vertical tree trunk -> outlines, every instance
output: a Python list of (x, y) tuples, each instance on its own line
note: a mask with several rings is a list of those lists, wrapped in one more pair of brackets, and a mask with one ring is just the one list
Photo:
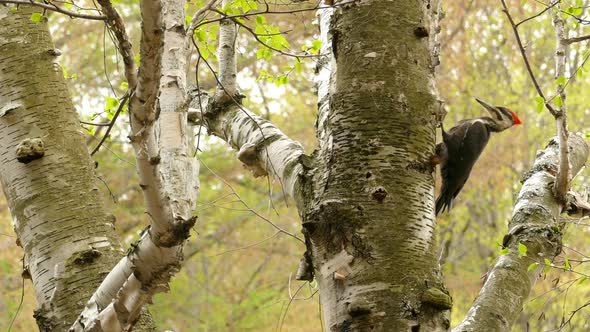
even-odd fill
[(326, 331), (446, 331), (449, 327), (450, 297), (444, 287), (437, 262), (434, 235), (434, 177), (428, 161), (434, 150), (436, 115), (438, 107), (437, 94), (434, 87), (434, 69), (437, 64), (435, 37), (438, 31), (438, 1), (366, 1), (359, 5), (345, 6), (321, 13), (320, 22), (324, 45), (321, 54), (333, 54), (332, 61), (320, 61), (319, 76), (319, 109), (317, 131), (320, 144), (313, 183), (313, 199), (304, 217), (304, 227), (311, 242), (312, 259), (320, 290)]
[[(94, 167), (84, 143), (76, 113), (71, 103), (61, 68), (55, 61), (57, 53), (51, 41), (46, 22), (32, 22), (30, 18), (34, 10), (23, 6), (12, 12), (9, 7), (0, 5), (0, 107), (0, 180), (9, 204), (19, 241), (25, 252), (25, 271), (31, 277), (39, 307), (34, 314), (41, 331), (66, 331), (79, 314), (87, 300), (122, 255), (122, 250), (115, 239), (114, 216), (106, 213), (95, 179)], [(138, 330), (153, 330), (153, 323), (140, 322)]]

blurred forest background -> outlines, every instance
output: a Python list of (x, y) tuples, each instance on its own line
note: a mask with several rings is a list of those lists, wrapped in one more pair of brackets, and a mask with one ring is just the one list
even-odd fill
[[(319, 297), (315, 285), (294, 281), (294, 275), (304, 249), (303, 244), (277, 231), (265, 218), (292, 233), (300, 234), (300, 221), (292, 202), (285, 199), (279, 185), (264, 178), (255, 179), (245, 171), (235, 155), (223, 142), (200, 132), (198, 157), (201, 163), (198, 221), (186, 248), (183, 270), (173, 279), (171, 293), (158, 295), (149, 308), (161, 331), (321, 331)], [(441, 64), (438, 69), (438, 88), (449, 112), (444, 123), (447, 129), (461, 119), (484, 115), (483, 109), (474, 101), (474, 97), (512, 108), (525, 124), (493, 136), (461, 194), (451, 215), (444, 215), (437, 220), (446, 282), (454, 301), (452, 324), (459, 323), (481, 287), (487, 269), (497, 256), (520, 184), (521, 175), (531, 166), (537, 150), (543, 148), (555, 131), (554, 121), (546, 111), (537, 111), (534, 91), (499, 1), (483, 0), (443, 1), (445, 17), (441, 22)], [(317, 146), (314, 131), (316, 99), (312, 83), (315, 65), (312, 58), (302, 62), (302, 71), (284, 69), (294, 66), (294, 58), (273, 56), (271, 61), (256, 58), (257, 42), (243, 29), (238, 44), (239, 83), (248, 108), (270, 119), (291, 137), (304, 145), (308, 154)], [(123, 94), (121, 61), (102, 22), (85, 21), (49, 14), (55, 46), (62, 51), (61, 62), (82, 121), (104, 122), (113, 114), (108, 101)], [(556, 331), (574, 310), (590, 303), (590, 285), (583, 274), (590, 274), (589, 220), (563, 220), (570, 224), (565, 237), (563, 259), (567, 256), (575, 272), (552, 268), (535, 288), (515, 329), (519, 331)], [(126, 137), (128, 129), (126, 117), (122, 117), (106, 145), (94, 157), (105, 201), (109, 202), (124, 247), (128, 247), (146, 225), (146, 217), (131, 149)], [(6, 331), (19, 306), (22, 287), (22, 250), (16, 243), (6, 202), (0, 194), (0, 330)], [(577, 70), (589, 57), (590, 43), (582, 42), (570, 47), (568, 75), (574, 77), (567, 87), (570, 131), (590, 134), (590, 106), (587, 101), (590, 84), (590, 65)], [(543, 15), (519, 27), (535, 72), (545, 91), (554, 92), (554, 32), (549, 15)], [(310, 44), (318, 33), (314, 11), (285, 15), (268, 15), (267, 20), (279, 26), (294, 50)], [(36, 327), (32, 314), (36, 304), (30, 283), (26, 280), (22, 307), (12, 331), (34, 331)], [(116, 3), (126, 21), (135, 46), (139, 45), (139, 5), (137, 1), (122, 0)], [(545, 7), (541, 1), (508, 1), (512, 14), (519, 20), (540, 12)], [(589, 306), (578, 311), (564, 331), (588, 331)], [(218, 24), (209, 24), (200, 44), (214, 52)], [(215, 89), (215, 79), (201, 62), (198, 80), (202, 88)], [(88, 148), (94, 147), (103, 132), (99, 127), (81, 125), (81, 130), (88, 134)], [(589, 34), (588, 28), (568, 19), (571, 34)], [(573, 186), (579, 191), (590, 174), (585, 169)], [(277, 86), (272, 78), (287, 76), (289, 83)], [(286, 1), (274, 4), (282, 9), (292, 8)], [(192, 11), (200, 5), (191, 1), (188, 6)], [(195, 82), (194, 61), (189, 77)]]

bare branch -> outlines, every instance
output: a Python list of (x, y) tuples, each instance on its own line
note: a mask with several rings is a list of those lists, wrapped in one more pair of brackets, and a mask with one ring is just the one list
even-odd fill
[(103, 137), (99, 142), (98, 144), (93, 150), (90, 154), (92, 156), (97, 152), (108, 137), (119, 115), (133, 93), (132, 90), (128, 90), (125, 95), (121, 98), (119, 106), (112, 119)]
[(590, 35), (584, 35), (582, 36), (581, 36), (569, 38), (564, 39), (563, 42), (568, 45), (571, 44), (584, 41), (586, 40), (590, 40)]
[(198, 24), (195, 28), (212, 23), (219, 22), (226, 19), (245, 18), (247, 17), (265, 14), (266, 15), (277, 15), (292, 14), (302, 12), (312, 11), (331, 8), (343, 6), (359, 2), (359, 0), (350, 1), (339, 3), (332, 6), (322, 6), (319, 2), (316, 6), (312, 7), (281, 11), (272, 11), (268, 5), (268, 3), (264, 11), (250, 12), (242, 14), (232, 15), (227, 15), (220, 13), (221, 17), (209, 20), (204, 21)]
[(501, 0), (504, 9), (503, 10), (507, 17), (510, 23), (512, 28), (520, 51), (527, 70), (532, 81), (539, 96), (543, 98), (545, 101), (545, 106), (554, 117), (558, 116), (558, 112), (554, 109), (552, 105), (546, 101), (547, 100), (534, 74), (526, 53), (526, 51), (521, 40), (517, 27), (510, 13), (506, 4), (505, 0)]
[(33, 1), (19, 0), (0, 0), (0, 3), (5, 4), (10, 4), (27, 5), (40, 7), (45, 9), (51, 11), (63, 14), (68, 16), (72, 18), (79, 18), (91, 20), (96, 20), (103, 21), (107, 20), (107, 16), (92, 15), (82, 14), (75, 12), (70, 11), (62, 8), (49, 2), (49, 3)]
[(515, 25), (517, 29), (521, 24), (527, 23), (526, 22), (528, 21), (538, 17), (542, 15), (555, 6), (561, 1), (559, 0), (548, 6), (544, 4), (542, 5), (545, 5), (545, 8), (540, 12), (532, 16), (525, 19), (524, 19), (516, 24)]
[(137, 82), (137, 70), (135, 65), (134, 56), (131, 43), (127, 34), (123, 20), (110, 1), (111, 0), (96, 0), (101, 7), (107, 18), (106, 23), (107, 27), (112, 31), (117, 41), (117, 48), (121, 55), (122, 55), (125, 66), (125, 76), (128, 83), (128, 87), (131, 89), (135, 89)]
[(202, 15), (207, 11), (214, 7), (218, 0), (211, 0), (196, 12), (195, 13), (192, 18), (186, 32), (187, 36), (192, 36), (193, 33), (196, 28), (199, 20), (200, 20)]

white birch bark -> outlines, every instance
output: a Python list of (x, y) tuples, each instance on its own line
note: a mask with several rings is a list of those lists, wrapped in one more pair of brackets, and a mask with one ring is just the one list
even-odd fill
[(238, 151), (237, 158), (252, 172), (255, 177), (270, 175), (277, 178), (286, 194), (294, 198), (299, 206), (303, 202), (302, 198), (303, 192), (301, 185), (304, 180), (305, 168), (303, 162), (305, 157), (302, 145), (288, 137), (273, 124), (248, 110), (239, 103), (241, 98), (238, 94), (236, 67), (235, 43), (237, 36), (237, 27), (231, 20), (225, 20), (220, 23), (219, 46), (218, 52), (219, 64), (218, 88), (213, 102), (204, 114), (204, 120), (209, 132), (225, 140), (230, 146)]
[(110, 273), (88, 303), (86, 308), (73, 328), (77, 331), (123, 331), (132, 328), (143, 305), (149, 302), (155, 293), (168, 290), (170, 278), (179, 270), (182, 259), (182, 248), (196, 219), (192, 214), (195, 207), (198, 188), (198, 165), (190, 152), (192, 141), (187, 126), (186, 79), (188, 51), (184, 30), (184, 1), (168, 0), (159, 2), (145, 1), (141, 3), (143, 24), (142, 28), (141, 57), (138, 86), (131, 104), (130, 113), (132, 133), (130, 137), (136, 154), (137, 165), (150, 224), (139, 240)]
[[(463, 322), (453, 330), (456, 332), (479, 331), (509, 331), (521, 312), (525, 301), (543, 269), (545, 259), (551, 260), (561, 252), (563, 227), (558, 221), (564, 207), (556, 198), (552, 189), (556, 176), (560, 158), (560, 149), (558, 141), (554, 138), (545, 149), (539, 152), (532, 168), (525, 176), (525, 181), (516, 202), (508, 233), (504, 238), (503, 245), (510, 250), (508, 254), (501, 256), (487, 275), (485, 283)], [(569, 142), (571, 169), (575, 175), (588, 160), (589, 147), (586, 141), (578, 135), (570, 135)], [(518, 247), (520, 242), (528, 248), (526, 256), (520, 255)], [(539, 267), (531, 271), (527, 271), (529, 266), (539, 262)]]
[[(35, 315), (40, 331), (65, 331), (76, 318), (86, 301), (122, 254), (114, 230), (114, 216), (107, 213), (99, 191), (93, 164), (89, 156), (74, 108), (71, 102), (61, 69), (56, 58), (58, 54), (51, 41), (46, 21), (34, 22), (30, 21), (31, 13), (40, 11), (24, 6), (13, 12), (9, 6), (0, 6), (0, 99), (0, 179), (13, 217), (15, 230), (24, 252), (25, 268), (23, 274), (32, 280), (38, 305)], [(137, 330), (149, 330), (154, 327), (147, 324)]]
[[(308, 248), (313, 256), (313, 268), (320, 287), (325, 328), (329, 331), (368, 330), (399, 331), (415, 330), (442, 331), (448, 329), (451, 301), (439, 275), (433, 236), (434, 221), (433, 204), (434, 184), (431, 169), (425, 164), (434, 149), (434, 128), (438, 106), (437, 94), (434, 85), (434, 69), (437, 65), (438, 1), (398, 1), (394, 2), (366, 1), (319, 12), (323, 44), (318, 71), (319, 111), (317, 125), (320, 148), (314, 159), (304, 156), (301, 147), (284, 136), (278, 129), (235, 104), (236, 96), (223, 104), (219, 97), (205, 115), (205, 126), (239, 150), (238, 157), (257, 175), (274, 175), (281, 179), (286, 192), (294, 196), (303, 219)], [(231, 64), (220, 49), (220, 65)], [(363, 20), (363, 29), (358, 28), (359, 20)]]

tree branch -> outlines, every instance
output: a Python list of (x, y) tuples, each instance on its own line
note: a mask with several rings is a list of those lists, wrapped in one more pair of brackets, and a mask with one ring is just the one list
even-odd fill
[(127, 34), (126, 31), (125, 25), (121, 17), (110, 1), (111, 0), (96, 0), (107, 17), (106, 23), (107, 27), (113, 32), (118, 43), (117, 48), (121, 55), (122, 55), (125, 66), (124, 70), (129, 89), (135, 89), (137, 82), (137, 70), (135, 65), (135, 61), (131, 43)]
[(220, 40), (219, 55), (220, 74), (218, 78), (210, 67), (218, 82), (218, 90), (214, 101), (204, 114), (204, 122), (210, 133), (220, 137), (238, 151), (238, 159), (244, 163), (253, 173), (255, 177), (270, 174), (277, 177), (286, 193), (295, 199), (299, 208), (302, 201), (303, 190), (301, 185), (304, 180), (305, 169), (302, 160), (306, 158), (301, 144), (292, 140), (279, 130), (275, 125), (244, 108), (240, 103), (240, 99), (235, 82), (236, 72), (234, 43), (237, 33), (234, 22), (228, 19), (221, 24), (219, 39)]
[(187, 129), (186, 76), (188, 49), (184, 29), (178, 29), (185, 21), (184, 0), (143, 0), (141, 4), (142, 21), (141, 64), (137, 87), (130, 106), (131, 140), (136, 156), (137, 166), (150, 223), (141, 236), (140, 240), (131, 247), (127, 254), (108, 275), (92, 297), (72, 329), (76, 331), (127, 331), (132, 329), (143, 306), (150, 301), (155, 293), (167, 290), (171, 277), (180, 270), (183, 246), (197, 217), (193, 216), (198, 188), (198, 164), (189, 151), (193, 141)]
[(503, 10), (507, 17), (510, 23), (512, 28), (520, 51), (527, 70), (532, 81), (539, 96), (545, 100), (544, 105), (555, 118), (559, 113), (554, 109), (552, 105), (546, 101), (547, 99), (544, 94), (534, 74), (530, 64), (524, 47), (519, 34), (517, 26), (514, 21), (510, 13), (506, 4), (505, 0), (501, 0), (504, 9)]
[(106, 133), (104, 134), (102, 139), (100, 140), (98, 144), (93, 150), (90, 154), (92, 156), (97, 152), (108, 137), (117, 119), (130, 97), (133, 93), (132, 90), (128, 90), (126, 94), (121, 98), (119, 106), (112, 119), (108, 126)]
[[(562, 102), (558, 113), (559, 115), (555, 117), (560, 148), (560, 159), (558, 172), (554, 186), (554, 192), (558, 200), (562, 205), (566, 203), (566, 195), (570, 186), (570, 164), (568, 156), (568, 141), (567, 118), (566, 95), (564, 83), (559, 83), (557, 87), (557, 94)], [(555, 27), (556, 39), (556, 46), (555, 59), (556, 65), (555, 78), (565, 77), (567, 48), (567, 45), (564, 41), (567, 35), (565, 28), (565, 24), (558, 11), (555, 11), (553, 21)]]
[(574, 43), (581, 42), (586, 40), (590, 40), (590, 35), (585, 35), (581, 36), (569, 38), (564, 39), (563, 42), (567, 45), (573, 44)]
[(91, 20), (107, 21), (107, 16), (90, 15), (82, 14), (75, 12), (70, 11), (62, 8), (49, 2), (49, 3), (33, 1), (21, 0), (0, 0), (0, 4), (7, 4), (12, 3), (10, 4), (26, 5), (35, 6), (43, 8), (47, 10), (59, 13), (66, 15), (72, 18), (79, 18)]
[[(488, 273), (485, 283), (463, 322), (453, 332), (474, 331), (509, 331), (513, 323), (517, 319), (532, 288), (539, 276), (546, 259), (552, 260), (561, 250), (562, 233), (564, 224), (559, 222), (559, 216), (562, 211), (562, 205), (556, 198), (549, 184), (555, 180), (555, 174), (560, 158), (560, 146), (554, 137), (545, 149), (537, 154), (537, 158), (530, 172), (525, 175), (522, 188), (514, 207), (513, 217), (509, 225), (509, 232), (504, 237), (503, 246), (508, 249), (507, 253), (499, 257), (495, 265)], [(572, 134), (569, 143), (573, 173), (577, 173), (588, 159), (589, 147), (583, 137)], [(523, 244), (527, 252), (523, 254)], [(513, 301), (504, 301), (509, 298)]]

